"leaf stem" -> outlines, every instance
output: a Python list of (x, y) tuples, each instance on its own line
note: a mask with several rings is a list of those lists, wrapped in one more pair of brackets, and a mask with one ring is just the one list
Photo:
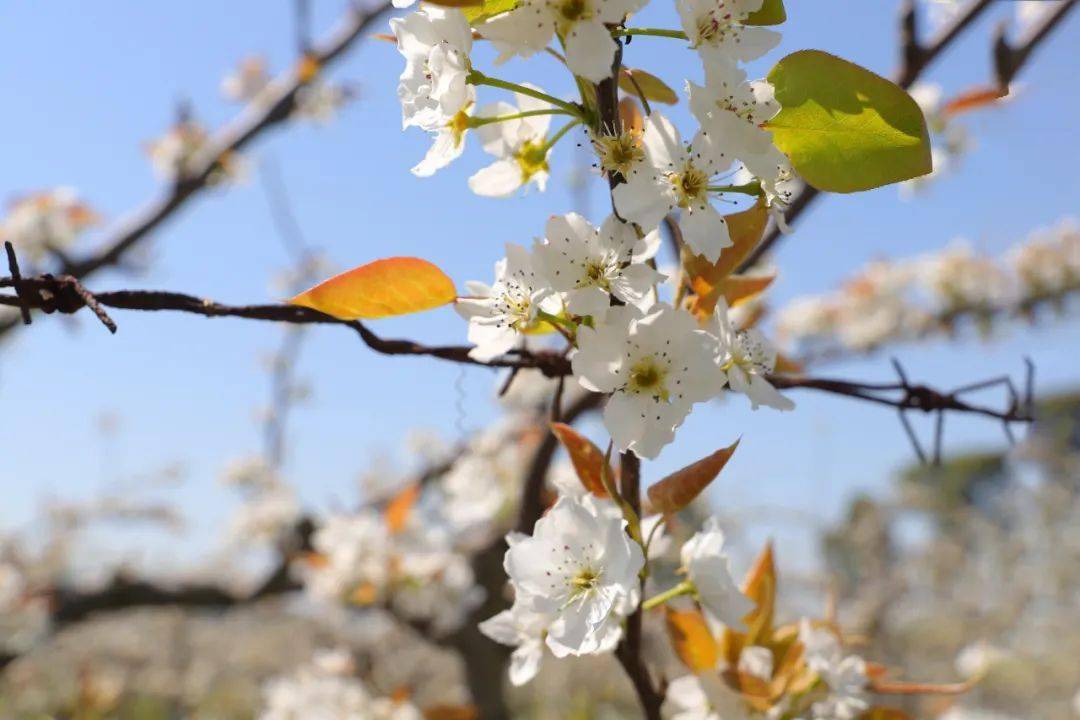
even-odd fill
[(684, 581), (675, 586), (652, 597), (644, 601), (642, 605), (642, 609), (647, 611), (659, 606), (676, 597), (692, 594), (695, 590), (693, 583), (689, 581)]
[(636, 36), (634, 35), (661, 37), (684, 40), (689, 39), (685, 32), (678, 30), (674, 30), (658, 28), (648, 28), (633, 27), (629, 28), (617, 28), (612, 32), (617, 36)]
[(469, 128), (475, 128), (480, 127), (485, 125), (530, 117), (548, 115), (571, 115), (576, 117), (575, 114), (563, 109), (537, 109), (539, 110), (523, 111), (518, 113), (496, 116), (473, 116), (469, 118)]
[(711, 185), (707, 187), (708, 192), (723, 193), (740, 193), (755, 196), (761, 196), (763, 192), (760, 182), (756, 180), (751, 181), (740, 185)]
[(583, 116), (581, 108), (576, 104), (562, 100), (536, 89), (520, 84), (488, 76), (476, 70), (472, 70), (467, 77), (467, 83), (475, 85), (484, 85), (494, 87), (529, 96), (549, 103), (566, 111), (579, 118)]

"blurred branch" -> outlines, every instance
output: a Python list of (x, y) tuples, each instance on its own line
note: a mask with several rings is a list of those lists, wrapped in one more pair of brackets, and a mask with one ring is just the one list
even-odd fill
[[(63, 260), (60, 269), (60, 274), (83, 278), (103, 268), (119, 265), (128, 252), (173, 215), (193, 197), (206, 188), (222, 159), (241, 150), (261, 134), (289, 118), (295, 109), (297, 93), (318, 75), (304, 72), (299, 64), (275, 79), (268, 87), (265, 104), (247, 107), (209, 141), (194, 171), (176, 181), (164, 195), (133, 212), (111, 231), (97, 251), (85, 257)], [(363, 9), (352, 3), (345, 19), (329, 38), (311, 50), (309, 57), (320, 68), (330, 65), (351, 47), (380, 15), (392, 6), (388, 0), (381, 1), (370, 9)], [(17, 320), (0, 321), (0, 337), (17, 325)]]
[[(923, 45), (918, 38), (918, 7), (914, 0), (906, 0), (902, 9), (900, 27), (901, 65), (893, 80), (904, 89), (910, 89), (929, 65), (938, 59), (973, 23), (979, 16), (993, 4), (993, 0), (972, 0), (950, 24), (943, 28), (929, 44)], [(1005, 89), (1026, 63), (1032, 53), (1076, 4), (1078, 0), (1067, 0), (1016, 47), (1010, 46), (1004, 38), (1004, 30), (1000, 28), (993, 47), (998, 86)], [(763, 240), (740, 266), (739, 271), (744, 271), (756, 264), (777, 245), (783, 235), (774, 222)], [(786, 213), (786, 220), (790, 226), (822, 192), (805, 184), (801, 191), (791, 200)]]

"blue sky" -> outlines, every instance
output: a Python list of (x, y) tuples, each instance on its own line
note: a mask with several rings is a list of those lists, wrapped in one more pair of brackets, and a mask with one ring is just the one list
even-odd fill
[[(0, 349), (0, 529), (24, 526), (43, 497), (90, 497), (116, 480), (180, 460), (188, 467), (188, 482), (174, 494), (204, 534), (225, 516), (232, 500), (215, 482), (227, 460), (259, 451), (260, 435), (252, 414), (268, 397), (268, 377), (259, 364), (279, 343), (280, 329), (250, 322), (115, 312), (121, 331), (114, 337), (92, 322), (42, 318)], [(177, 100), (188, 98), (205, 124), (219, 126), (237, 111), (218, 96), (218, 81), (244, 54), (262, 53), (276, 71), (295, 59), (291, 2), (83, 3), (58, 1), (0, 4), (0, 85), (8, 98), (1, 118), (0, 198), (57, 185), (72, 185), (112, 221), (161, 192), (140, 147), (170, 123)], [(305, 235), (342, 269), (387, 255), (420, 255), (440, 264), (457, 282), (488, 278), (505, 242), (531, 242), (549, 214), (579, 209), (565, 182), (580, 156), (570, 142), (556, 148), (551, 188), (501, 201), (475, 197), (465, 179), (487, 161), (478, 147), (432, 179), (415, 179), (407, 170), (427, 148), (422, 132), (401, 133), (395, 89), (401, 61), (391, 45), (372, 41), (350, 54), (331, 74), (358, 87), (361, 98), (328, 127), (297, 124), (267, 136), (248, 153), (253, 165), (269, 158), (280, 168)], [(961, 167), (914, 202), (901, 202), (895, 188), (828, 198), (814, 207), (774, 258), (781, 269), (774, 300), (827, 290), (869, 258), (916, 255), (961, 235), (991, 253), (1003, 250), (1030, 230), (1078, 211), (1075, 67), (1080, 18), (1074, 13), (1027, 66), (1017, 102), (965, 119), (978, 143)], [(299, 367), (316, 396), (293, 414), (288, 475), (314, 508), (354, 498), (355, 476), (375, 454), (398, 452), (409, 429), (437, 428), (453, 440), (459, 425), (477, 429), (493, 416), (491, 372), (415, 359), (378, 357), (339, 328), (312, 331)], [(696, 411), (660, 460), (645, 465), (650, 479), (743, 436), (738, 454), (712, 492), (715, 503), (734, 513), (768, 505), (833, 518), (851, 493), (884, 491), (891, 471), (911, 459), (911, 448), (890, 411), (802, 392), (796, 413), (750, 412), (741, 399)], [(93, 289), (144, 287), (182, 290), (237, 303), (276, 300), (268, 279), (287, 265), (256, 176), (245, 185), (202, 195), (148, 242), (149, 272), (100, 274), (89, 283)], [(1080, 323), (1063, 321), (1032, 329), (1016, 328), (989, 345), (973, 340), (896, 349), (913, 378), (945, 387), (1021, 369), (1024, 354), (1036, 360), (1041, 390), (1075, 382)], [(820, 47), (886, 75), (895, 67), (895, 2), (791, 1), (782, 47), (750, 71), (763, 76), (771, 62), (796, 49)], [(927, 76), (954, 92), (990, 79), (990, 36), (996, 21), (1011, 16), (1011, 3), (1003, 2)], [(701, 79), (697, 59), (671, 40), (638, 37), (625, 59), (681, 86), (681, 78)], [(377, 332), (434, 342), (462, 342), (466, 328), (448, 308), (424, 315), (374, 323)], [(548, 58), (507, 63), (497, 74), (514, 81), (530, 80), (559, 95), (573, 87)], [(946, 430), (949, 449), (1001, 444), (999, 427), (969, 418), (951, 418)], [(869, 380), (892, 378), (886, 357), (833, 365), (820, 372)], [(340, 0), (313, 0), (315, 35), (323, 35), (346, 4)], [(671, 6), (657, 1), (636, 24), (674, 27)], [(104, 444), (96, 424), (104, 412), (121, 416), (120, 435)], [(603, 185), (592, 178), (590, 217), (598, 223), (606, 203)], [(789, 553), (806, 553), (808, 547), (791, 539)], [(688, 128), (684, 106), (670, 114)], [(459, 385), (467, 412), (457, 417)]]

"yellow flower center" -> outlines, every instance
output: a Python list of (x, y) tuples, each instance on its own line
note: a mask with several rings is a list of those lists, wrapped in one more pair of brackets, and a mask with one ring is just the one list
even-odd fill
[(633, 131), (629, 131), (614, 135), (602, 135), (594, 139), (593, 144), (598, 156), (601, 168), (606, 172), (626, 175), (635, 164), (644, 158), (645, 154), (642, 143), (641, 135)]
[(586, 0), (564, 0), (558, 4), (558, 11), (562, 18), (571, 22), (583, 19), (586, 14), (588, 8)]
[(528, 181), (532, 176), (540, 172), (547, 172), (549, 168), (547, 161), (547, 149), (543, 142), (530, 141), (524, 144), (515, 156), (521, 170), (524, 182)]
[(667, 401), (668, 393), (665, 382), (667, 372), (651, 356), (642, 359), (632, 366), (629, 375), (629, 380), (627, 389), (631, 392), (646, 394), (662, 400)]
[(685, 209), (699, 203), (704, 200), (707, 190), (709, 177), (705, 172), (688, 162), (681, 173), (671, 172), (668, 178), (675, 190), (678, 206)]
[(599, 582), (600, 574), (587, 568), (580, 571), (576, 576), (572, 578), (570, 583), (576, 592), (586, 592), (596, 588)]

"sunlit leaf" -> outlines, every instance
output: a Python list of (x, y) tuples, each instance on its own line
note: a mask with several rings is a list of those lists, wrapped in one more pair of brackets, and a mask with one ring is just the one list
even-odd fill
[(786, 19), (786, 11), (782, 0), (764, 0), (760, 8), (756, 11), (750, 14), (744, 22), (747, 25), (775, 25), (783, 23)]
[(335, 276), (289, 300), (291, 304), (307, 307), (344, 320), (381, 318), (419, 312), (448, 304), (456, 298), (456, 292), (452, 281), (443, 271), (428, 261), (411, 257), (395, 257), (375, 261)]
[[(570, 426), (566, 424), (553, 422), (550, 426), (552, 431), (567, 451), (574, 469), (583, 486), (591, 493), (598, 497), (609, 497), (601, 478), (601, 473), (605, 463), (604, 454), (597, 446)], [(613, 477), (612, 470), (609, 465), (607, 469), (609, 479)]]
[(739, 440), (731, 445), (720, 449), (708, 456), (669, 475), (649, 488), (648, 495), (654, 512), (665, 514), (677, 512), (688, 505), (696, 497), (716, 478), (738, 447)]
[(695, 610), (679, 611), (666, 606), (666, 624), (673, 647), (677, 655), (688, 668), (696, 673), (715, 669), (719, 656), (719, 648), (701, 612)]
[(429, 4), (452, 8), (459, 8), (482, 7), (484, 3), (483, 0), (424, 0)]
[(725, 281), (745, 260), (761, 241), (768, 222), (768, 213), (763, 201), (759, 199), (754, 205), (746, 210), (725, 216), (732, 245), (723, 249), (719, 258), (714, 264), (703, 257), (689, 253), (684, 253), (683, 264), (689, 286), (696, 296), (691, 310), (701, 319), (711, 316), (720, 297), (727, 296)]
[(678, 103), (678, 94), (662, 80), (648, 72), (644, 70), (624, 67), (620, 69), (619, 82), (619, 88), (624, 92), (639, 97), (644, 97), (646, 101), (673, 105)]
[(404, 530), (413, 509), (420, 495), (420, 485), (415, 483), (406, 487), (395, 495), (389, 502), (384, 511), (384, 519), (390, 533), (395, 534)]
[(517, 0), (483, 0), (482, 4), (475, 4), (471, 6), (465, 7), (462, 10), (466, 18), (471, 24), (476, 25), (496, 15), (506, 12), (515, 8), (517, 4)]
[(741, 672), (735, 669), (729, 668), (723, 671), (722, 676), (729, 687), (733, 689), (741, 695), (743, 700), (752, 708), (760, 712), (768, 711), (772, 704), (771, 699), (772, 695), (771, 684), (767, 681), (752, 674)]
[(788, 156), (799, 175), (817, 189), (836, 192), (852, 192), (869, 189), (927, 174), (932, 168), (928, 131), (922, 112), (910, 95), (897, 85), (855, 64), (821, 51), (803, 50), (786, 56), (773, 67), (768, 76), (782, 110), (765, 124), (772, 131), (775, 144)]

